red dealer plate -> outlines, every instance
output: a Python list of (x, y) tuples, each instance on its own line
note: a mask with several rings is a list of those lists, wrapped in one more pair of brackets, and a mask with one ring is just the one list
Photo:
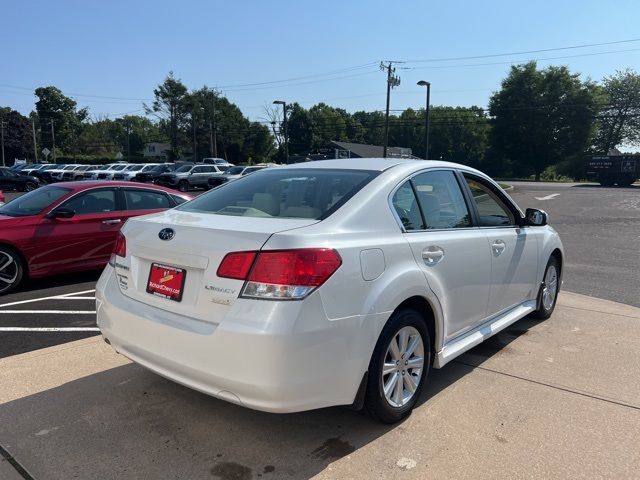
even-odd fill
[(151, 267), (146, 291), (151, 294), (178, 302), (181, 302), (186, 273), (184, 269), (156, 263), (152, 263)]

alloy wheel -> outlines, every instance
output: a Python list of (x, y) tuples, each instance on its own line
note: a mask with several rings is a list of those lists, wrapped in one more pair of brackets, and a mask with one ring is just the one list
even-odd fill
[(549, 266), (545, 275), (544, 283), (544, 287), (542, 293), (542, 303), (545, 310), (550, 310), (553, 306), (556, 298), (558, 287), (558, 280), (557, 271), (555, 265), (549, 265)]
[(421, 379), (424, 366), (424, 346), (422, 337), (418, 330), (411, 326), (404, 326), (392, 338), (387, 349), (381, 374), (382, 385), (385, 398), (391, 407), (401, 407), (411, 400), (418, 388)]
[(0, 250), (0, 292), (9, 289), (17, 280), (19, 272), (19, 267), (14, 257), (7, 253)]

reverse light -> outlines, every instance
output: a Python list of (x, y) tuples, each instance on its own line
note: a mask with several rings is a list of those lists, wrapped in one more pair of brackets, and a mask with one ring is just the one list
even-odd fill
[(336, 250), (325, 248), (311, 248), (307, 249), (279, 250), (255, 252), (233, 252), (225, 256), (218, 269), (218, 276), (222, 277), (246, 280), (241, 296), (251, 298), (293, 300), (303, 298), (320, 286), (339, 268), (342, 263), (341, 257)]

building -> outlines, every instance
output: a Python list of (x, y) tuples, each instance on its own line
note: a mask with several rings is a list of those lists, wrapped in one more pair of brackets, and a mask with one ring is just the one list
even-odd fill
[[(381, 146), (346, 142), (330, 141), (324, 147), (319, 149), (316, 153), (312, 153), (305, 155), (293, 155), (289, 158), (291, 163), (319, 160), (349, 158), (378, 158), (383, 157), (384, 148)], [(412, 151), (410, 148), (398, 147), (387, 147), (387, 157), (400, 158), (419, 158), (412, 155)]]
[(152, 157), (156, 158), (161, 157), (166, 157), (168, 152), (171, 148), (170, 144), (157, 142), (152, 142), (145, 145), (143, 152), (143, 157)]

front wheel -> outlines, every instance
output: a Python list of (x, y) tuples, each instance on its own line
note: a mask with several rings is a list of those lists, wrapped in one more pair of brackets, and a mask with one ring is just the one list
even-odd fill
[(548, 319), (552, 314), (555, 308), (559, 291), (560, 268), (558, 259), (553, 255), (549, 260), (546, 268), (542, 285), (541, 285), (538, 297), (538, 309), (532, 314), (535, 318), (544, 319)]
[(28, 192), (30, 192), (36, 189), (37, 188), (37, 184), (33, 182), (26, 182), (23, 187), (23, 191)]
[(431, 362), (431, 345), (428, 331), (423, 318), (418, 312), (412, 309), (403, 309), (394, 313), (385, 326), (376, 345), (370, 362), (364, 406), (368, 414), (375, 419), (388, 424), (400, 421), (410, 414), (415, 405), (426, 379)]
[(183, 180), (178, 183), (178, 187), (179, 191), (184, 192), (188, 192), (189, 188), (189, 184), (188, 181), (184, 180)]
[(21, 259), (12, 249), (0, 245), (0, 295), (6, 294), (15, 289), (21, 281), (24, 275), (24, 266)]

